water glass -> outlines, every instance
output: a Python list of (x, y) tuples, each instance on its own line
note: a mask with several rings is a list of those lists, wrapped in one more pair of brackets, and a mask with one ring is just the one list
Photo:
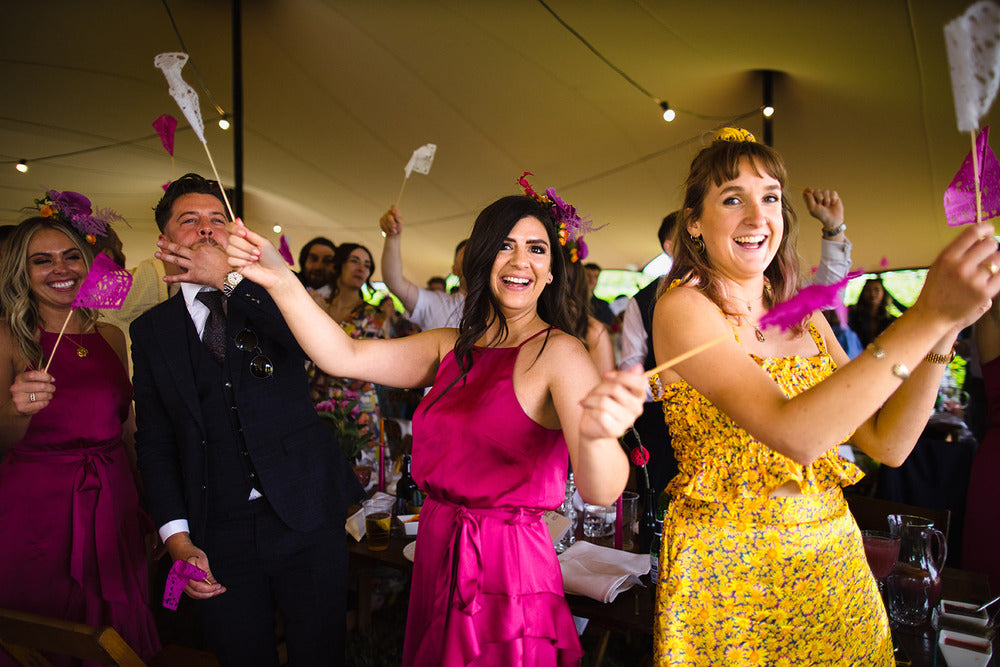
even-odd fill
[(614, 523), (617, 509), (615, 504), (605, 506), (585, 504), (583, 530), (584, 536), (591, 538), (597, 538), (606, 537), (612, 535), (614, 531)]
[(635, 546), (635, 541), (638, 531), (638, 508), (639, 494), (631, 491), (624, 491), (620, 500), (622, 504), (622, 548), (626, 551), (631, 551)]

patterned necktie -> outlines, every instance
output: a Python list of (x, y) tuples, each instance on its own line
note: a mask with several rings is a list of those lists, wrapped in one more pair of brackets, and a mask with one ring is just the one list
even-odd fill
[(225, 335), (226, 321), (223, 305), (223, 294), (217, 290), (199, 292), (196, 298), (209, 308), (210, 313), (205, 325), (202, 337), (202, 342), (221, 365), (225, 359), (226, 345)]

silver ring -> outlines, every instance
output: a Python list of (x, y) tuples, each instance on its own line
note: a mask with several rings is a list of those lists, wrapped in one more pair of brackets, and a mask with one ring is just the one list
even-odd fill
[(36, 397), (34, 392), (30, 392), (32, 393), (29, 393), (29, 402), (34, 402), (36, 401)]
[(994, 276), (1000, 271), (1000, 267), (997, 266), (997, 264), (991, 261), (988, 266), (987, 269), (992, 276)]

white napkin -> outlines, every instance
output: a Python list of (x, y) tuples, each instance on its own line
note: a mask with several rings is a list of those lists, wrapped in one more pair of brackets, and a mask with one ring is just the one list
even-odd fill
[[(363, 507), (352, 515), (347, 518), (345, 524), (345, 531), (357, 540), (359, 543), (366, 533), (365, 516)], [(376, 492), (371, 498), (387, 497), (385, 498), (392, 498), (395, 496), (382, 492)]]
[(577, 541), (568, 549), (558, 556), (564, 581), (565, 592), (588, 596), (604, 603), (610, 603), (622, 592), (641, 582), (639, 577), (649, 571), (650, 561), (648, 554), (637, 554), (595, 545), (584, 541)]

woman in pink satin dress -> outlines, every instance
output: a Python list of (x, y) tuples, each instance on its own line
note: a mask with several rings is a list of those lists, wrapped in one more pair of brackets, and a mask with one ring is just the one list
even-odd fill
[[(540, 514), (561, 504), (569, 461), (581, 494), (590, 503), (611, 504), (627, 482), (628, 462), (617, 440), (640, 413), (646, 385), (640, 372), (607, 372), (602, 380), (580, 341), (565, 332), (565, 266), (551, 207), (527, 196), (509, 196), (490, 205), (478, 216), (466, 247), (463, 268), (469, 291), (459, 329), (437, 329), (396, 340), (351, 340), (324, 315), (267, 241), (237, 223), (227, 249), (232, 265), (269, 290), (306, 353), (326, 372), (403, 388), (433, 386), (414, 416), (413, 477), (428, 496), (422, 511), (404, 649), (403, 665), (565, 665), (578, 663), (582, 653), (566, 600), (558, 560)], [(382, 227), (399, 233), (399, 213), (393, 208), (383, 216)]]
[(0, 261), (0, 315), (0, 455), (0, 529), (5, 551), (0, 563), (0, 607), (33, 613), (94, 626), (111, 625), (145, 661), (161, 648), (148, 602), (147, 561), (142, 532), (147, 528), (137, 495), (131, 444), (123, 438), (123, 424), (129, 422), (132, 390), (127, 371), (124, 335), (115, 327), (96, 324), (96, 311), (80, 308), (73, 310), (54, 354), (52, 349), (92, 260), (92, 250), (70, 225), (51, 218), (37, 217), (22, 222), (7, 240)]

